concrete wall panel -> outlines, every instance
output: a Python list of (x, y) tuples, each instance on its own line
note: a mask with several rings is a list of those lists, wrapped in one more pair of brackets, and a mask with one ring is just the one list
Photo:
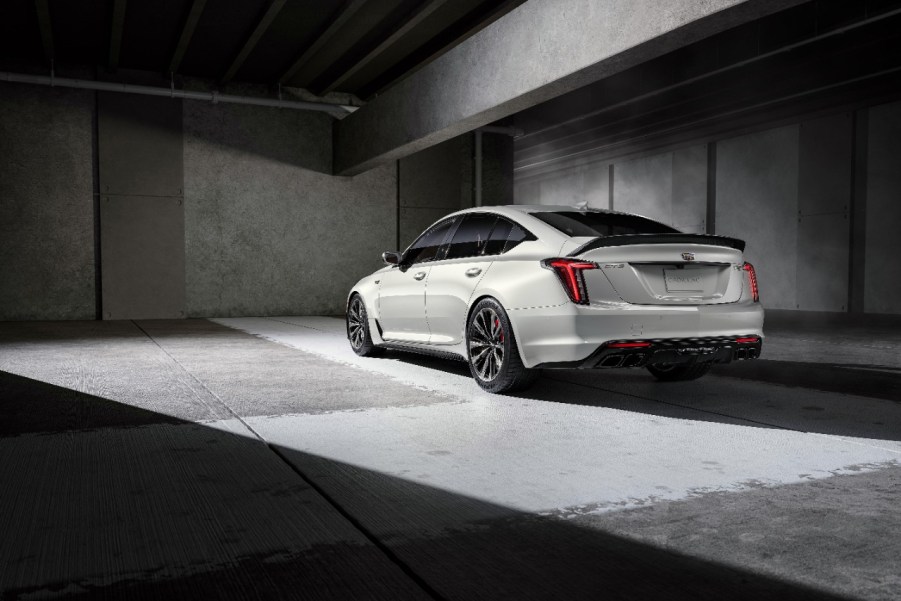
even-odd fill
[(799, 212), (803, 215), (830, 213), (848, 213), (851, 194), (851, 179), (853, 144), (853, 121), (851, 113), (842, 113), (800, 123), (799, 188)]
[(842, 213), (826, 213), (814, 215), (802, 215), (798, 220), (797, 306), (800, 310), (845, 312), (848, 306), (850, 234), (848, 216)]
[(555, 177), (542, 180), (539, 187), (540, 193), (540, 205), (558, 205), (578, 207), (585, 206), (588, 202), (585, 191), (584, 173), (582, 169), (574, 169), (563, 172)]
[(410, 207), (427, 208), (444, 208), (455, 210), (472, 206), (472, 141), (470, 136), (461, 136), (408, 157), (400, 161), (401, 180), (400, 185), (401, 208)]
[(96, 316), (92, 136), (95, 99), (93, 92), (41, 88), (4, 83), (0, 97), (0, 320), (53, 319), (92, 319)]
[(725, 140), (718, 142), (716, 184), (717, 206), (717, 234), (742, 238), (747, 242), (746, 258), (756, 266), (761, 288), (762, 301), (765, 307), (777, 309), (797, 309), (796, 281), (798, 254), (797, 210), (799, 126), (792, 125)]
[[(445, 215), (473, 205), (474, 190), (473, 185), (473, 139), (471, 135), (463, 135), (402, 159), (399, 166), (400, 178), (399, 194), (400, 210), (399, 220), (400, 232), (400, 250), (406, 248), (428, 226)], [(397, 244), (392, 243), (391, 249)]]
[(689, 232), (705, 232), (707, 185), (707, 150), (704, 144), (667, 152), (638, 158), (614, 164), (614, 209), (639, 214)]
[(185, 101), (184, 131), (187, 304), (189, 316), (206, 316), (343, 313), (347, 291), (361, 277), (381, 266), (380, 253), (396, 246), (396, 171), (393, 164), (350, 179), (330, 177), (330, 117), (316, 113)]
[(671, 225), (682, 231), (697, 233), (704, 233), (706, 229), (707, 201), (707, 145), (698, 145), (679, 149), (673, 152), (672, 173), (672, 216)]
[(98, 146), (100, 185), (101, 193), (119, 195), (182, 196), (183, 176), (182, 135), (182, 101), (168, 98), (154, 97), (109, 92), (98, 94)]
[(609, 181), (609, 165), (605, 163), (595, 163), (581, 167), (583, 180), (583, 197), (587, 207), (601, 209), (610, 209)]
[(798, 242), (797, 287), (797, 309), (818, 311), (846, 311), (848, 306), (850, 246), (850, 223), (848, 210), (851, 197), (853, 134), (851, 114), (844, 113), (801, 123), (799, 133)]
[(514, 184), (514, 193), (513, 204), (534, 205), (541, 204), (541, 184), (540, 180), (530, 180), (526, 181), (516, 181)]
[[(400, 230), (401, 234), (400, 245), (397, 250), (403, 251), (422, 233), (431, 225), (452, 211), (441, 208), (407, 208), (402, 210), (400, 217)], [(387, 247), (383, 250), (394, 250), (396, 245), (392, 244), (391, 248)]]
[(495, 205), (508, 205), (514, 203), (513, 184), (513, 137), (503, 134), (482, 133), (483, 150), (482, 199), (482, 206)]
[(101, 238), (103, 319), (152, 319), (181, 318), (185, 316), (185, 277), (184, 216), (181, 197), (125, 196), (105, 196), (101, 197)]
[(182, 100), (102, 92), (98, 96), (98, 133), (99, 182), (102, 195), (100, 206), (102, 302), (102, 318), (107, 319), (157, 319), (185, 317), (185, 268), (183, 196)]
[(609, 209), (609, 167), (607, 163), (587, 163), (549, 174), (544, 177), (515, 183), (514, 204), (558, 205)]
[(864, 307), (866, 312), (879, 313), (901, 313), (901, 228), (901, 101), (871, 108), (869, 114), (868, 168), (867, 173), (865, 276)]
[(672, 153), (663, 153), (614, 164), (614, 191), (613, 210), (638, 214), (671, 225), (673, 216), (672, 209), (673, 175), (672, 171), (673, 157)]

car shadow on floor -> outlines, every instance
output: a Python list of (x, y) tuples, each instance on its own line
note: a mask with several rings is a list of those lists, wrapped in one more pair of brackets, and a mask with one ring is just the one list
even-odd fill
[(313, 451), (270, 447), (251, 436), (176, 418), (0, 371), (0, 483), (0, 526), (0, 598), (56, 596), (119, 599), (190, 598), (244, 599), (251, 598), (365, 599), (658, 599), (838, 599), (842, 597), (754, 570), (724, 565), (550, 517), (543, 517), (318, 456)]
[(614, 408), (675, 418), (749, 425), (868, 439), (901, 441), (901, 405), (894, 400), (856, 395), (858, 390), (876, 390), (877, 384), (872, 380), (883, 380), (881, 374), (874, 379), (872, 372), (846, 373), (834, 379), (833, 385), (827, 386), (820, 380), (810, 382), (799, 376), (791, 378), (792, 366), (766, 366), (763, 371), (779, 373), (783, 379), (751, 378), (752, 370), (737, 371), (743, 376), (723, 375), (721, 366), (698, 380), (683, 382), (660, 382), (643, 369), (546, 372), (536, 388), (524, 392), (526, 396), (561, 402), (580, 402), (580, 399)]
[[(759, 427), (788, 429), (861, 438), (901, 441), (901, 372), (876, 366), (823, 366), (791, 362), (756, 360), (716, 366), (704, 378), (687, 382), (659, 382), (644, 369), (544, 370), (541, 377), (530, 388), (506, 396), (559, 403), (609, 408), (671, 418), (734, 424), (743, 423)], [(472, 378), (467, 363), (398, 351), (385, 355), (390, 359), (467, 378)]]
[(471, 377), (469, 366), (464, 360), (438, 357), (427, 354), (393, 349), (386, 349), (385, 353), (378, 358), (384, 359), (400, 361), (404, 363), (455, 375)]
[(781, 361), (761, 359), (753, 361), (741, 361), (714, 367), (712, 373), (719, 376), (743, 379), (818, 390), (828, 392), (881, 399), (901, 404), (901, 368), (879, 365), (828, 363), (816, 363), (793, 361)]

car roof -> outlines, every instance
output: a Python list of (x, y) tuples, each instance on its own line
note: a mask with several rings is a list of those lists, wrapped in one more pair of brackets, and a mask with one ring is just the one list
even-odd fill
[(553, 245), (574, 238), (552, 226), (542, 220), (532, 216), (531, 213), (548, 212), (588, 212), (608, 214), (633, 215), (624, 212), (593, 208), (562, 205), (488, 205), (484, 206), (467, 208), (446, 215), (428, 227), (432, 227), (442, 221), (462, 215), (476, 213), (491, 213), (506, 217), (519, 223), (543, 240), (548, 241)]
[(527, 214), (539, 212), (579, 212), (583, 213), (587, 212), (608, 214), (631, 215), (631, 213), (591, 207), (581, 207), (562, 205), (484, 205), (484, 206), (468, 208), (452, 213), (455, 215), (476, 212), (495, 212), (499, 214), (515, 217), (518, 214)]
[(565, 205), (506, 205), (504, 206), (518, 211), (527, 213), (538, 212), (573, 212), (571, 211), (584, 212), (617, 213), (619, 212), (610, 210), (591, 207), (580, 207)]
[(531, 213), (542, 212), (558, 212), (585, 211), (609, 213), (616, 213), (612, 211), (593, 209), (581, 209), (577, 207), (569, 206), (533, 205), (490, 205), (488, 206), (474, 207), (461, 210), (448, 215), (444, 219), (472, 213), (491, 213), (506, 217), (520, 224), (541, 239), (548, 241), (557, 240), (552, 244), (563, 243), (561, 241), (572, 238), (554, 227), (535, 217), (531, 217)]

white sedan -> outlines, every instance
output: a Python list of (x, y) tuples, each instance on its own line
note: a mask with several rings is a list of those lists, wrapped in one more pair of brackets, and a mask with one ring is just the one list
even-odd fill
[(359, 281), (349, 293), (347, 304), (347, 333), (352, 348), (358, 355), (373, 356), (389, 348), (467, 360), (474, 379), (485, 390), (500, 393), (526, 388), (543, 368), (600, 368), (645, 367), (660, 380), (690, 380), (704, 375), (713, 364), (760, 356), (764, 313), (759, 300), (755, 270), (743, 258), (744, 242), (728, 237), (685, 233), (638, 215), (563, 207), (517, 205), (468, 209), (451, 214), (431, 226), (405, 251), (383, 253), (386, 266)]

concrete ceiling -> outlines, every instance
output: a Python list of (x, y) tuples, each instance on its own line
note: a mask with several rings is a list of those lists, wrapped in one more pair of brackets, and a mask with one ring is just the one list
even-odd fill
[(9, 71), (20, 65), (50, 67), (51, 58), (58, 71), (70, 67), (100, 67), (109, 72), (127, 69), (200, 77), (223, 83), (233, 81), (299, 87), (320, 95), (333, 91), (353, 94), (364, 100), (374, 96), (521, 4), (524, 0), (171, 0), (94, 0), (86, 3), (57, 0), (10, 0), (0, 4), (0, 62)]
[(525, 133), (517, 141), (514, 165), (519, 177), (559, 169), (561, 163), (592, 157), (597, 161), (602, 155), (621, 156), (624, 151), (640, 151), (743, 129), (807, 114), (891, 101), (901, 96), (901, 3), (897, 0), (863, 0), (856, 2), (823, 0), (808, 2), (720, 33), (515, 114), (508, 122)]

